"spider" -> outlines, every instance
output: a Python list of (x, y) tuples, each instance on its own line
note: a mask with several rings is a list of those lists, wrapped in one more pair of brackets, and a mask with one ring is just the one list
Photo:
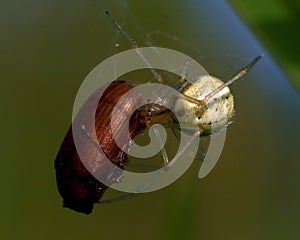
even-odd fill
[[(229, 86), (246, 75), (249, 71), (262, 57), (262, 55), (258, 55), (246, 66), (233, 75), (229, 80), (225, 82), (211, 75), (202, 75), (192, 81), (187, 81), (186, 74), (191, 63), (188, 59), (186, 62), (179, 80), (181, 84), (176, 90), (182, 94), (180, 98), (169, 100), (174, 102), (174, 107), (177, 117), (179, 116), (182, 123), (184, 123), (188, 126), (198, 126), (198, 128), (194, 134), (200, 136), (208, 136), (225, 128), (232, 122), (231, 119), (234, 114), (234, 99), (232, 94), (230, 91)], [(140, 109), (143, 113), (147, 127), (148, 128), (155, 124), (161, 124), (172, 121), (174, 127), (179, 122), (177, 122), (173, 112), (158, 104), (149, 104)], [(148, 61), (139, 52), (139, 46), (137, 42), (127, 34), (127, 33), (111, 14), (107, 11), (104, 11), (113, 24), (121, 33), (138, 53), (144, 61)], [(150, 70), (159, 83), (164, 84), (165, 80), (155, 69), (151, 68)], [(168, 157), (162, 145), (162, 154), (165, 167), (168, 163)]]
[[(124, 170), (129, 160), (127, 153), (125, 149), (129, 150), (131, 142), (129, 138), (124, 137), (123, 146), (119, 147), (115, 142), (111, 123), (113, 109), (123, 95), (133, 88), (132, 84), (127, 81), (114, 81), (107, 87), (100, 99), (96, 98), (99, 90), (95, 91), (82, 107), (78, 113), (65, 137), (55, 160), (56, 175), (58, 190), (64, 201), (63, 206), (86, 214), (90, 214), (95, 203), (111, 202), (120, 198), (99, 201), (109, 185), (98, 181), (82, 162), (78, 154), (79, 150), (84, 152), (88, 159), (88, 163), (99, 175), (109, 176), (112, 182), (120, 181), (119, 175), (115, 174), (111, 177), (112, 170), (99, 157), (100, 148), (113, 164)], [(234, 111), (234, 99), (230, 91), (229, 86), (246, 75), (262, 56), (258, 55), (250, 63), (235, 74), (228, 81), (224, 82), (217, 78), (209, 75), (203, 75), (192, 81), (187, 81), (186, 74), (190, 64), (187, 60), (179, 80), (180, 84), (176, 90), (180, 95), (169, 99), (165, 96), (173, 105), (174, 112), (162, 105), (159, 98), (150, 103), (146, 103), (135, 111), (130, 118), (129, 131), (131, 139), (140, 134), (146, 129), (159, 124), (166, 124), (171, 123), (173, 129), (179, 129), (178, 116), (184, 124), (198, 127), (182, 129), (192, 133), (191, 139), (201, 136), (211, 135), (225, 128), (229, 124)], [(132, 93), (126, 101), (122, 103), (116, 114), (117, 118), (117, 134), (122, 137), (129, 130), (125, 128), (123, 120), (128, 115), (127, 108), (133, 108), (134, 103), (144, 101), (138, 94)], [(106, 11), (106, 14), (113, 24), (123, 35), (142, 58), (147, 61), (140, 53), (140, 49), (136, 41), (128, 35), (110, 13)], [(160, 144), (164, 166), (171, 166), (173, 161), (169, 161), (167, 153), (162, 143)], [(92, 102), (97, 102), (97, 107), (95, 115), (95, 128), (93, 128), (90, 113)], [(73, 128), (79, 129), (80, 149), (75, 146)], [(164, 84), (165, 80), (155, 69), (151, 68), (151, 72), (160, 84)], [(121, 197), (122, 199), (137, 195), (134, 193)], [(160, 140), (159, 133), (156, 133), (157, 139)], [(190, 145), (186, 143), (186, 148)]]

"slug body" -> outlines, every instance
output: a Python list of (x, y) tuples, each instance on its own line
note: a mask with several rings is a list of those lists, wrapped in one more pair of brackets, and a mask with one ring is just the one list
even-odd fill
[[(140, 95), (134, 92), (129, 94), (126, 98), (126, 102), (122, 102), (121, 108), (114, 112), (116, 121), (113, 126), (117, 126), (117, 135), (125, 137), (121, 140), (124, 144), (121, 150), (115, 142), (111, 127), (111, 120), (114, 107), (123, 95), (132, 89), (132, 85), (126, 81), (114, 81), (106, 88), (99, 101), (98, 101), (100, 90), (96, 90), (90, 98), (85, 103), (80, 110), (73, 122), (65, 137), (55, 160), (56, 178), (59, 192), (63, 199), (63, 206), (82, 213), (88, 214), (92, 212), (94, 203), (98, 203), (107, 188), (107, 186), (97, 180), (94, 176), (98, 176), (107, 172), (107, 165), (99, 155), (99, 147), (100, 146), (106, 157), (115, 165), (125, 170), (128, 159), (128, 155), (123, 151), (125, 147), (128, 151), (132, 140), (137, 135), (143, 132), (145, 128), (145, 124), (141, 119), (139, 111), (136, 111), (132, 114), (135, 104), (139, 103), (142, 99)], [(84, 152), (89, 160), (83, 164), (78, 154), (78, 147), (74, 142), (72, 128), (78, 129), (80, 141), (79, 150)], [(128, 114), (132, 115), (129, 122), (129, 132), (122, 123)], [(98, 100), (95, 116), (91, 114), (92, 104)], [(91, 125), (91, 121), (94, 116), (95, 127)], [(95, 170), (92, 175), (86, 168)], [(93, 134), (97, 139), (92, 139)], [(97, 163), (97, 169), (93, 166)], [(97, 146), (96, 142), (98, 142), (99, 146)]]

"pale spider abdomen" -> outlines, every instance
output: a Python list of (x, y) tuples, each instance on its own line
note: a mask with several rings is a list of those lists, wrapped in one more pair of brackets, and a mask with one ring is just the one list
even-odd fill
[[(210, 98), (205, 106), (195, 104), (183, 98), (179, 98), (175, 104), (175, 108), (176, 112), (180, 112), (182, 117), (181, 120), (188, 124), (190, 123), (199, 126), (205, 135), (209, 135), (220, 130), (229, 124), (230, 120), (234, 113), (234, 100), (229, 88), (226, 87), (220, 91)], [(183, 92), (184, 95), (191, 97), (195, 99), (202, 100), (210, 93), (223, 84), (225, 83), (219, 79), (212, 76), (207, 75), (203, 75), (198, 78), (194, 83), (185, 88)]]

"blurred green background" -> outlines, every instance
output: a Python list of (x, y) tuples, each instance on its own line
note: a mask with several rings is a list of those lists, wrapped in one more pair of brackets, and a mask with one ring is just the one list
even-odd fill
[[(169, 0), (165, 1), (108, 1), (77, 0), (70, 2), (54, 0), (35, 1), (3, 0), (0, 4), (1, 101), (2, 151), (1, 198), (1, 239), (84, 239), (88, 238), (107, 239), (298, 239), (300, 235), (300, 193), (298, 185), (300, 178), (299, 146), (300, 98), (295, 86), (299, 83), (298, 4), (294, 1), (231, 1), (239, 18), (224, 1)], [(129, 33), (143, 46), (151, 45), (172, 48), (191, 56), (204, 66), (208, 72), (225, 80), (234, 72), (244, 66), (256, 55), (264, 53), (264, 57), (244, 80), (232, 87), (236, 102), (236, 114), (233, 125), (228, 129), (225, 147), (216, 167), (203, 181), (197, 178), (200, 165), (196, 162), (178, 181), (164, 189), (126, 201), (96, 206), (92, 215), (86, 216), (62, 208), (62, 202), (56, 188), (54, 166), (53, 162), (62, 140), (70, 124), (73, 102), (79, 87), (85, 77), (95, 66), (108, 57), (123, 50), (130, 49), (129, 45), (112, 25), (103, 12), (103, 8), (108, 9)], [(131, 81), (147, 82), (142, 76)], [(255, 39), (246, 26), (255, 31)], [(172, 148), (172, 138), (167, 149)], [(274, 64), (273, 55), (278, 65)], [(246, 23), (240, 21), (240, 16)]]
[(266, 47), (272, 54), (272, 56), (276, 58), (276, 62), (280, 64), (294, 84), (300, 90), (300, 58), (299, 54), (300, 50), (300, 33), (298, 30), (300, 26), (300, 2), (296, 0), (287, 1), (281, 0), (258, 0), (248, 1), (228, 0), (241, 17), (256, 34)]

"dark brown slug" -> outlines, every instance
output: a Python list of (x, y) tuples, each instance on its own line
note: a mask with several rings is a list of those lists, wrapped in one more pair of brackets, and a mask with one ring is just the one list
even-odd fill
[[(108, 159), (115, 165), (125, 170), (128, 159), (128, 155), (119, 148), (114, 139), (111, 127), (111, 121), (113, 109), (123, 95), (133, 88), (129, 82), (125, 81), (113, 81), (106, 89), (103, 93), (99, 101), (98, 100), (101, 93), (101, 88), (95, 91), (82, 107), (73, 122), (73, 127), (81, 132), (79, 148), (89, 160), (83, 164), (76, 149), (73, 137), (72, 126), (69, 129), (63, 141), (55, 160), (56, 177), (58, 190), (63, 199), (63, 206), (82, 213), (88, 214), (92, 213), (93, 205), (99, 201), (108, 187), (100, 182), (92, 175), (99, 176), (107, 171), (107, 165), (101, 157), (99, 160), (99, 147), (95, 143), (97, 141)], [(121, 108), (115, 110), (114, 115), (117, 128), (115, 132), (120, 136), (125, 136), (122, 140), (123, 146), (129, 150), (130, 146), (130, 140), (128, 136), (128, 129), (124, 126), (123, 121), (137, 104), (141, 103), (143, 100), (139, 94), (130, 92), (129, 96), (121, 104)], [(145, 121), (137, 109), (132, 115), (129, 122), (129, 132), (132, 139), (137, 135), (142, 133), (146, 127)], [(96, 169), (93, 175), (88, 171), (86, 165), (92, 168), (96, 160), (98, 165), (103, 162), (101, 166)], [(95, 116), (91, 113), (94, 101), (98, 101)], [(95, 127), (94, 129), (91, 123), (94, 116)], [(97, 139), (93, 139), (92, 135), (97, 136)]]

